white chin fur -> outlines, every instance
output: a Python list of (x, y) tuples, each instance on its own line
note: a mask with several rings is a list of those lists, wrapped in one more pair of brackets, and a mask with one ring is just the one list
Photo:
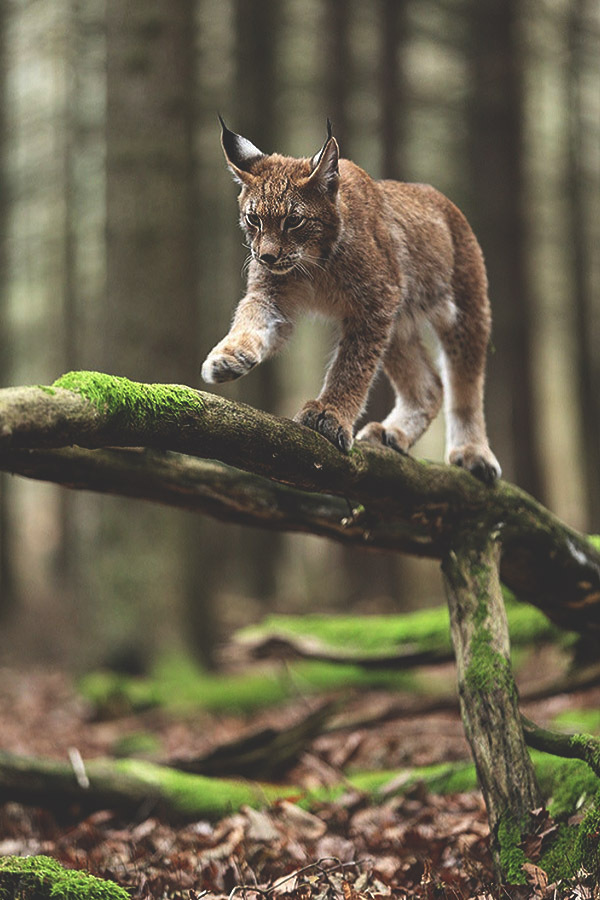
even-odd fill
[(213, 367), (211, 362), (207, 359), (203, 364), (201, 370), (201, 374), (202, 378), (205, 383), (216, 383), (213, 374)]

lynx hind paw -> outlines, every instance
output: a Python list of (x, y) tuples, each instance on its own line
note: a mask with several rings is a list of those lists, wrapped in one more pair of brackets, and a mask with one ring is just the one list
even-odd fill
[(362, 428), (356, 437), (357, 441), (361, 441), (380, 446), (388, 447), (402, 454), (408, 454), (409, 442), (405, 434), (399, 429), (391, 427), (386, 427), (382, 424), (377, 422), (370, 422)]
[(237, 348), (230, 347), (220, 350), (215, 348), (207, 357), (202, 366), (201, 373), (203, 380), (208, 383), (219, 383), (231, 381), (239, 378), (246, 374), (257, 365), (258, 359), (250, 352)]
[(299, 412), (295, 417), (295, 421), (321, 434), (342, 452), (348, 453), (353, 444), (352, 428), (347, 424), (343, 423), (338, 414), (333, 408), (324, 406), (317, 401), (309, 401)]
[(501, 469), (499, 464), (494, 455), (488, 447), (484, 448), (470, 445), (466, 445), (450, 451), (448, 459), (450, 463), (457, 466), (465, 468), (481, 481), (488, 485), (493, 485), (497, 479), (501, 477)]

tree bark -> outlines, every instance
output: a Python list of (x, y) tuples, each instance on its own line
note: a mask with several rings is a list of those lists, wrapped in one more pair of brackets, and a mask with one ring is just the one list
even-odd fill
[(508, 626), (500, 586), (498, 569), (499, 545), (486, 531), (459, 532), (459, 538), (442, 562), (450, 615), (451, 631), (456, 659), (461, 715), (467, 738), (470, 744), (480, 784), (486, 804), (492, 839), (492, 849), (498, 873), (502, 874), (498, 828), (507, 817), (521, 827), (530, 811), (540, 805), (540, 798), (531, 761), (527, 751), (519, 712), (517, 692), (511, 668)]
[[(236, 83), (236, 124), (234, 130), (246, 135), (263, 150), (268, 153), (281, 149), (278, 145), (280, 117), (276, 105), (280, 66), (277, 53), (280, 46), (280, 30), (283, 23), (283, 6), (279, 0), (235, 0)], [(278, 572), (284, 544), (278, 534), (265, 535), (258, 532), (248, 532), (243, 534), (236, 550), (236, 566), (244, 572), (244, 582), (249, 592), (264, 608), (268, 608), (277, 590)], [(251, 378), (240, 380), (238, 397), (244, 402), (261, 409), (280, 410), (283, 398), (282, 385), (284, 381), (280, 373), (281, 359), (276, 357), (256, 369)]]
[[(86, 469), (77, 485), (106, 490), (114, 474), (114, 492), (150, 496), (173, 505), (186, 506), (187, 472), (208, 473), (194, 460), (177, 460), (184, 473), (177, 473), (174, 457), (151, 455), (134, 466), (121, 455), (102, 455), (96, 471), (93, 456), (80, 449), (67, 465), (59, 454), (36, 456), (15, 451), (61, 448), (144, 447), (215, 459), (271, 481), (251, 480), (222, 468), (212, 502), (226, 517), (269, 526), (273, 513), (279, 517), (278, 527), (330, 535), (340, 540), (442, 559), (452, 546), (457, 527), (499, 531), (502, 550), (500, 569), (503, 582), (522, 600), (537, 606), (559, 626), (589, 634), (600, 634), (600, 555), (585, 537), (569, 528), (527, 494), (504, 481), (490, 489), (459, 468), (433, 464), (362, 445), (343, 455), (318, 434), (297, 424), (209, 394), (178, 386), (142, 385), (95, 373), (73, 373), (58, 380), (52, 388), (24, 387), (0, 390), (0, 468), (10, 472), (45, 465), (52, 480), (67, 480), (76, 463)], [(151, 463), (162, 469), (164, 480), (148, 490), (150, 478), (143, 471)], [(123, 462), (142, 473), (129, 487), (120, 466)], [(225, 511), (228, 497), (236, 508), (235, 491), (243, 485), (244, 502), (231, 513)], [(52, 475), (50, 469), (56, 465), (63, 471)], [(271, 482), (293, 486), (294, 492)], [(260, 505), (267, 496), (267, 513)]]
[(532, 748), (564, 758), (579, 759), (587, 763), (594, 773), (600, 778), (600, 738), (587, 734), (570, 734), (551, 731), (540, 727), (523, 715), (521, 718), (524, 736), (527, 743)]
[[(100, 367), (141, 379), (156, 377), (166, 380), (193, 382), (199, 371), (198, 261), (194, 210), (195, 164), (195, 5), (185, 0), (106, 0), (107, 57), (106, 138), (106, 288)], [(157, 508), (140, 518), (129, 503), (101, 504), (100, 526), (95, 540), (105, 551), (97, 557), (121, 560), (100, 570), (95, 587), (96, 597), (115, 597), (130, 610), (130, 621), (115, 638), (122, 642), (125, 653), (133, 643), (149, 658), (156, 652), (151, 632), (141, 626), (148, 612), (168, 624), (174, 617), (185, 619), (184, 630), (191, 648), (206, 664), (211, 662), (216, 639), (211, 586), (208, 580), (186, 581), (179, 573), (187, 573), (202, 551), (202, 535), (181, 514)], [(158, 539), (165, 552), (149, 561), (148, 550)], [(196, 618), (199, 607), (204, 612), (202, 629)], [(168, 600), (163, 584), (170, 584)]]
[(571, 258), (571, 283), (576, 353), (576, 369), (581, 415), (581, 452), (585, 476), (587, 516), (588, 523), (600, 523), (600, 362), (597, 350), (600, 333), (600, 317), (593, 283), (591, 258), (594, 250), (593, 216), (597, 206), (598, 192), (593, 192), (592, 172), (597, 160), (596, 152), (598, 133), (596, 118), (587, 107), (585, 85), (597, 72), (599, 38), (591, 26), (591, 4), (586, 0), (572, 0), (568, 14), (569, 61), (566, 71), (569, 102), (568, 115), (568, 146), (565, 181), (567, 228)]
[(493, 412), (488, 423), (491, 443), (503, 464), (506, 476), (542, 501), (544, 488), (535, 430), (533, 343), (535, 313), (527, 269), (527, 221), (524, 190), (523, 113), (523, 51), (519, 41), (520, 5), (517, 0), (468, 0), (470, 82), (472, 86), (467, 109), (469, 172), (472, 192), (468, 217), (481, 243), (486, 260), (493, 314), (492, 343), (498, 352), (489, 355), (488, 408)]

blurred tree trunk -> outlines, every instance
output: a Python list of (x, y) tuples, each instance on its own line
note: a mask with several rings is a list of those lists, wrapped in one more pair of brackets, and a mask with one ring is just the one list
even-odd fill
[[(107, 288), (102, 369), (143, 381), (195, 384), (198, 379), (199, 366), (196, 253), (194, 234), (194, 174), (192, 141), (194, 114), (194, 6), (185, 0), (108, 0), (106, 10), (107, 60), (106, 158)], [(190, 563), (199, 549), (193, 538), (197, 532), (183, 515), (162, 509), (144, 511), (120, 502), (104, 509), (104, 549), (113, 590), (118, 592), (123, 622), (130, 624), (123, 649), (138, 645), (145, 632), (142, 622), (148, 615), (161, 617), (168, 637), (182, 612), (181, 602), (186, 596), (190, 629), (198, 651), (209, 658), (215, 646), (210, 599), (190, 577)]]
[[(64, 371), (80, 368), (80, 320), (75, 279), (77, 244), (74, 217), (76, 194), (74, 166), (78, 130), (79, 52), (79, 5), (70, 0), (65, 8), (65, 65), (70, 77), (65, 78), (65, 90), (61, 120), (59, 124), (63, 144), (62, 201), (62, 291), (63, 301), (62, 334), (62, 367)], [(58, 527), (61, 533), (54, 563), (56, 574), (61, 584), (61, 594), (71, 596), (73, 607), (80, 606), (83, 587), (81, 580), (81, 560), (79, 542), (79, 498), (69, 492), (61, 492), (57, 498), (58, 514)]]
[[(587, 81), (597, 78), (600, 47), (597, 35), (588, 27), (591, 22), (591, 6), (588, 0), (572, 0), (569, 12), (569, 65), (567, 70), (569, 107), (568, 116), (568, 143), (566, 189), (569, 222), (568, 227), (572, 257), (572, 284), (575, 313), (577, 372), (582, 424), (582, 448), (585, 476), (588, 528), (600, 528), (600, 357), (597, 350), (600, 337), (600, 316), (593, 292), (590, 252), (594, 240), (590, 231), (591, 215), (597, 201), (598, 182), (594, 182), (594, 160), (588, 152), (588, 147), (597, 147), (599, 134), (597, 122), (587, 114), (584, 87)], [(588, 131), (595, 128), (595, 142)]]
[(407, 93), (402, 64), (407, 32), (407, 0), (381, 0), (380, 21), (381, 50), (379, 76), (380, 84), (381, 110), (382, 177), (399, 180), (405, 179), (405, 127), (407, 100)]
[[(7, 7), (3, 4), (0, 8), (0, 280), (0, 385), (7, 386), (11, 377), (11, 341), (9, 329), (7, 255), (8, 203), (6, 164), (7, 133), (6, 128), (6, 107), (7, 99), (5, 90), (6, 70), (6, 25)], [(10, 477), (3, 473), (0, 477), (0, 621), (4, 621), (14, 607), (15, 599), (15, 589), (10, 541)]]
[[(376, 98), (380, 111), (379, 143), (381, 150), (381, 177), (401, 179), (403, 167), (406, 102), (402, 65), (407, 33), (406, 0), (380, 0), (377, 11), (379, 62), (376, 72)], [(352, 90), (353, 48), (351, 42), (351, 6), (339, 0), (326, 1), (326, 77), (324, 81), (325, 105), (334, 122), (334, 132), (340, 143), (344, 157), (351, 157), (352, 135), (348, 112)], [(380, 604), (392, 598), (402, 608), (410, 602), (403, 589), (405, 583), (406, 561), (401, 556), (380, 555), (343, 548), (339, 550), (346, 575), (345, 602), (352, 604)], [(366, 419), (381, 421), (389, 412), (394, 403), (393, 393), (385, 377), (380, 376), (370, 392)], [(340, 593), (344, 596), (344, 587), (340, 584)]]
[(544, 494), (539, 456), (536, 444), (533, 360), (533, 301), (526, 267), (527, 243), (523, 156), (523, 50), (519, 42), (519, 0), (467, 0), (469, 38), (468, 49), (471, 88), (467, 113), (468, 131), (467, 162), (470, 174), (471, 195), (469, 217), (482, 246), (486, 258), (493, 314), (492, 350), (488, 366), (487, 404), (491, 444), (500, 460), (505, 476), (541, 499)]
[(104, 357), (111, 370), (127, 372), (132, 378), (192, 382), (198, 373), (195, 254), (190, 186), (193, 182), (192, 130), (194, 21), (192, 5), (182, 0), (130, 0), (126, 3), (107, 0), (107, 79), (106, 176), (107, 216), (107, 301)]
[[(235, 0), (236, 98), (234, 130), (245, 135), (266, 153), (283, 152), (279, 144), (281, 137), (276, 99), (280, 91), (277, 52), (281, 45), (281, 34), (283, 21), (281, 0)], [(239, 561), (244, 586), (259, 603), (267, 605), (277, 590), (277, 578), (283, 543), (280, 535), (257, 531), (251, 534), (242, 534)], [(240, 399), (260, 409), (276, 413), (281, 412), (282, 392), (282, 379), (278, 373), (284, 362), (276, 358), (259, 367), (239, 385)]]
[(353, 59), (351, 50), (349, 30), (352, 7), (346, 0), (325, 0), (325, 45), (324, 49), (325, 69), (324, 89), (327, 115), (331, 118), (336, 138), (340, 146), (342, 157), (351, 158), (351, 141), (348, 105), (348, 101), (352, 79)]

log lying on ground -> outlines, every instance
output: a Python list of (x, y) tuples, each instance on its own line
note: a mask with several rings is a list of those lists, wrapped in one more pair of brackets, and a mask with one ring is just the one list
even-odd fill
[[(409, 792), (419, 783), (433, 793), (448, 794), (477, 789), (477, 779), (474, 764), (464, 760), (396, 770), (348, 773), (340, 776), (339, 783), (309, 790), (296, 785), (206, 776), (185, 772), (144, 760), (98, 758), (85, 761), (77, 772), (68, 761), (24, 756), (0, 750), (0, 798), (47, 808), (64, 814), (71, 808), (79, 812), (109, 808), (128, 814), (159, 815), (171, 820), (217, 819), (246, 805), (256, 808), (266, 807), (282, 799), (291, 799), (309, 808), (325, 802), (334, 801), (350, 788), (371, 796), (374, 801)], [(561, 785), (568, 780), (567, 775), (572, 771), (575, 788), (573, 804), (582, 799), (591, 800), (598, 787), (598, 778), (581, 760), (562, 760), (544, 753), (533, 756), (545, 797), (551, 796), (557, 784), (555, 776), (560, 778)], [(561, 814), (566, 815), (572, 810), (563, 802)]]
[[(238, 659), (241, 650), (252, 658), (303, 659), (355, 665), (376, 669), (400, 669), (423, 665), (437, 665), (453, 660), (447, 606), (442, 606), (392, 615), (369, 615), (365, 616), (309, 614), (300, 616), (290, 615), (270, 615), (258, 623), (245, 627), (234, 634), (234, 648)], [(554, 627), (539, 610), (511, 599), (506, 605), (512, 647), (537, 646), (545, 642), (572, 644), (576, 636)]]
[[(489, 489), (463, 470), (424, 462), (367, 446), (356, 446), (349, 455), (342, 454), (319, 435), (292, 422), (187, 387), (137, 384), (112, 376), (79, 371), (62, 377), (50, 387), (7, 388), (0, 391), (0, 469), (32, 475), (45, 469), (45, 477), (81, 488), (130, 494), (196, 508), (251, 524), (284, 528), (327, 534), (339, 540), (442, 559), (448, 551), (457, 524), (499, 532), (502, 546), (501, 579), (521, 599), (536, 605), (560, 626), (585, 633), (600, 632), (600, 555), (586, 538), (565, 525), (524, 492), (504, 482)], [(226, 468), (205, 470), (196, 460), (152, 458), (164, 473), (160, 488), (144, 493), (144, 474), (128, 489), (121, 465), (131, 466), (132, 458), (112, 454), (85, 465), (84, 450), (61, 456), (51, 452), (74, 445), (90, 450), (109, 447), (142, 447), (213, 459), (261, 477), (249, 480)], [(213, 483), (210, 498), (198, 496), (197, 483)], [(151, 467), (153, 460), (138, 456), (134, 466)]]

